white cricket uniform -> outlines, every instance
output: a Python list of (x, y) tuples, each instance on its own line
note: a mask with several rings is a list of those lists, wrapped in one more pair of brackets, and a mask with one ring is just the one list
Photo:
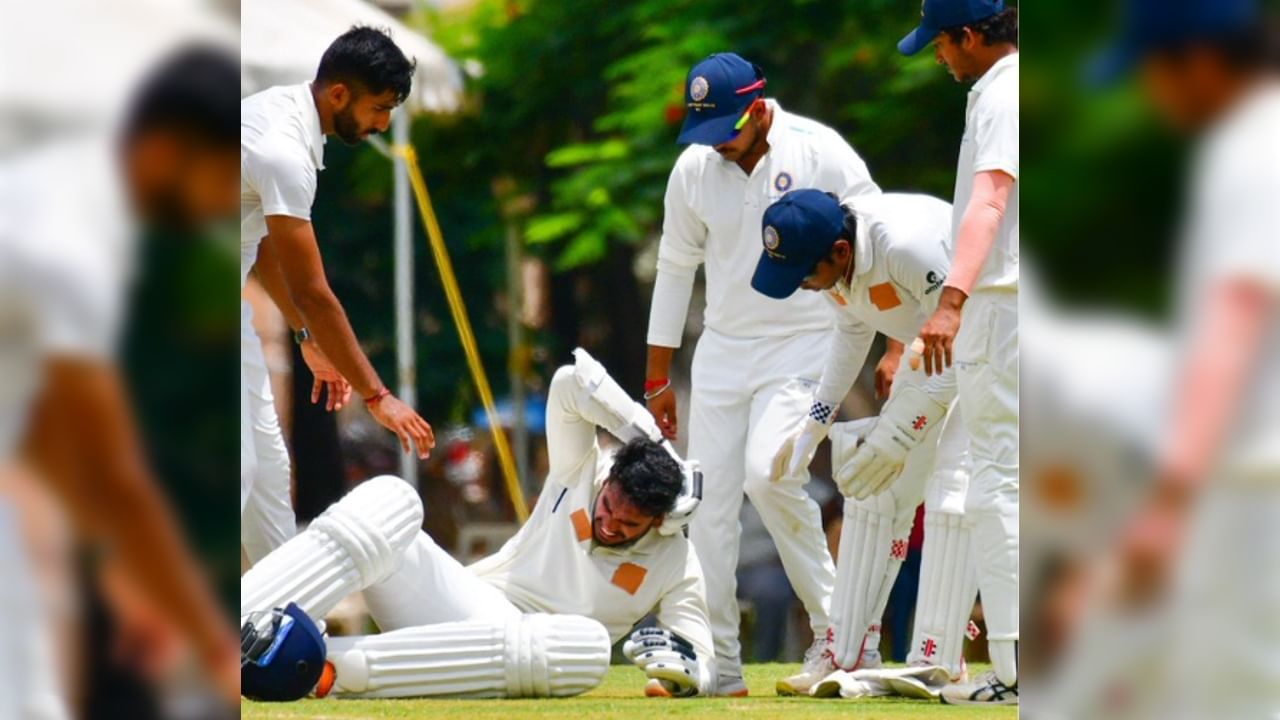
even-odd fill
[[(973, 518), (974, 540), (978, 555), (979, 584), (990, 641), (1008, 648), (1018, 637), (1018, 291), (1018, 54), (1014, 52), (998, 61), (976, 82), (968, 95), (965, 130), (960, 151), (953, 205), (953, 238), (958, 230), (972, 193), (975, 174), (988, 171), (1005, 172), (1016, 181), (995, 241), (964, 306), (960, 328), (953, 349), (960, 409), (970, 440), (971, 473), (966, 512)], [(1013, 651), (996, 650), (1011, 660)]]
[[(309, 220), (317, 186), (317, 172), (323, 168), (324, 135), (308, 82), (297, 85), (273, 87), (248, 97), (241, 103), (241, 218), (240, 261), (242, 290), (257, 258), (260, 243), (267, 234), (266, 216), (280, 215)], [(242, 299), (241, 330), (241, 513), (242, 545), (251, 564), (293, 536), (297, 529), (290, 497), (291, 464), (277, 414), (261, 342), (254, 330), (250, 305)]]
[[(126, 289), (133, 272), (135, 239), (113, 143), (107, 136), (51, 144), (0, 164), (0, 378), (0, 474), (27, 432), (30, 404), (42, 389), (44, 363), (59, 357), (113, 364), (125, 306)], [(16, 516), (6, 498), (0, 497), (0, 601), (0, 716), (40, 720), (69, 717), (56, 667), (53, 633), (47, 611), (48, 600), (39, 598)]]
[(706, 322), (693, 359), (688, 455), (701, 462), (706, 479), (704, 500), (689, 529), (705, 575), (717, 656), (722, 675), (740, 675), (739, 610), (735, 595), (740, 506), (745, 489), (773, 538), (790, 581), (807, 610), (815, 635), (826, 633), (834, 571), (821, 526), (819, 510), (798, 479), (770, 482), (771, 461), (785, 438), (806, 414), (831, 338), (832, 317), (822, 298), (803, 292), (784, 300), (767, 299), (749, 285), (760, 253), (763, 211), (790, 189), (817, 188), (844, 198), (880, 193), (861, 158), (833, 129), (784, 111), (776, 102), (768, 101), (774, 115), (767, 139), (771, 147), (749, 175), (707, 146), (692, 145), (681, 154), (669, 178), (648, 340), (651, 346), (680, 347), (696, 266), (706, 264)]
[(609, 474), (613, 455), (598, 446), (595, 425), (580, 414), (578, 407), (588, 396), (566, 367), (552, 380), (547, 407), (547, 437), (550, 472), (531, 517), (498, 552), (465, 568), (441, 549), (424, 533), (420, 533), (406, 553), (403, 567), (384, 581), (364, 590), (371, 613), (384, 630), (457, 620), (489, 620), (516, 613), (573, 614), (592, 618), (604, 625), (614, 643), (627, 635), (643, 617), (653, 610), (660, 625), (688, 640), (704, 661), (714, 658), (701, 569), (691, 543), (680, 533), (668, 535), (652, 530), (628, 546), (606, 547), (593, 540), (592, 521), (596, 495)]
[(1280, 512), (1280, 202), (1280, 84), (1273, 80), (1254, 90), (1208, 134), (1197, 153), (1179, 296), (1182, 303), (1180, 328), (1184, 345), (1198, 340), (1210, 296), (1224, 284), (1244, 281), (1262, 288), (1269, 298), (1269, 313), (1244, 391), (1202, 498), (1193, 512), (1174, 596), (1174, 650), (1170, 676), (1165, 681), (1170, 708), (1164, 708), (1164, 717), (1260, 717), (1273, 715), (1280, 706), (1280, 686), (1276, 683), (1280, 654), (1280, 542), (1275, 520)]

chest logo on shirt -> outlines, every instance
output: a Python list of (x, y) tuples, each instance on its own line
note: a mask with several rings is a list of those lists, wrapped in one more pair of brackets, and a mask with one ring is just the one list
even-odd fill
[(925, 295), (932, 293), (942, 286), (946, 279), (946, 274), (941, 274), (931, 270), (926, 273), (926, 282), (929, 284), (924, 292)]
[(624, 562), (616, 569), (610, 581), (632, 596), (637, 592), (647, 573), (646, 568), (630, 562)]
[(896, 290), (891, 283), (887, 282), (870, 287), (868, 292), (870, 301), (881, 311), (886, 311), (898, 307), (902, 302)]
[(786, 192), (793, 186), (793, 179), (788, 172), (783, 171), (778, 173), (774, 180), (774, 186), (777, 191), (782, 192)]
[(592, 531), (591, 522), (587, 515), (585, 509), (578, 509), (571, 514), (571, 519), (575, 532), (575, 536), (579, 542), (590, 539), (592, 535)]

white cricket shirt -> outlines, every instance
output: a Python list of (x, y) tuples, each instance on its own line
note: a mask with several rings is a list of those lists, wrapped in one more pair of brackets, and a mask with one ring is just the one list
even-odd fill
[(827, 303), (836, 310), (837, 335), (816, 398), (837, 405), (847, 393), (862, 366), (877, 331), (908, 346), (936, 308), (949, 268), (951, 206), (941, 200), (926, 195), (892, 193), (856, 198), (844, 204), (857, 217), (853, 272), (848, 284), (842, 279), (831, 289), (822, 293), (800, 290), (797, 294), (824, 295)]
[(317, 172), (323, 169), (323, 152), (325, 140), (309, 83), (273, 87), (241, 100), (241, 279), (242, 289), (256, 259), (260, 242), (267, 234), (266, 216), (281, 215), (310, 220), (317, 184)]
[(1019, 257), (1019, 202), (1018, 198), (1019, 150), (1019, 54), (1015, 52), (999, 60), (974, 85), (968, 95), (965, 129), (958, 161), (953, 209), (952, 238), (957, 237), (962, 219), (972, 194), (975, 173), (1000, 170), (1014, 178), (1013, 190), (994, 244), (972, 288), (972, 292), (987, 290), (1017, 290)]
[[(680, 156), (668, 180), (658, 264), (660, 274), (667, 268), (683, 269), (691, 281), (697, 265), (706, 265), (706, 295), (705, 326), (719, 333), (737, 337), (774, 337), (831, 329), (831, 317), (822, 299), (802, 292), (784, 300), (771, 299), (753, 290), (749, 284), (761, 251), (762, 217), (767, 207), (792, 189), (815, 188), (833, 193), (842, 199), (880, 193), (863, 160), (836, 131), (819, 123), (784, 111), (774, 100), (767, 101), (775, 114), (767, 137), (770, 148), (748, 176), (736, 163), (724, 160), (710, 146), (690, 145)], [(648, 344), (678, 348), (687, 312), (687, 302), (672, 310), (655, 298), (651, 313)]]

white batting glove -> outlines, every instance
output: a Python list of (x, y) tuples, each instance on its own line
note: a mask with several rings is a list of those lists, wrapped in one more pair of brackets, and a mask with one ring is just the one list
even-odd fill
[(900, 389), (884, 406), (872, 429), (857, 447), (852, 456), (840, 466), (835, 475), (836, 482), (843, 495), (861, 500), (884, 491), (901, 474), (908, 452), (918, 446), (928, 432), (944, 418), (948, 406), (933, 399), (917, 387), (905, 386)]
[(826, 436), (836, 413), (835, 404), (815, 400), (800, 427), (785, 439), (771, 462), (771, 480), (777, 482), (785, 478), (797, 476), (811, 463), (817, 447)]
[(682, 637), (663, 628), (649, 627), (636, 630), (624, 644), (623, 649), (624, 655), (641, 669), (649, 679), (659, 681), (673, 697), (691, 697), (699, 693), (701, 670), (696, 651), (690, 643)]

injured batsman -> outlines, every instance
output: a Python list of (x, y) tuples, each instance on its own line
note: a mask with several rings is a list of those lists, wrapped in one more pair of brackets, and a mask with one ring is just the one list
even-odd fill
[[(531, 519), (496, 554), (464, 568), (421, 530), (423, 511), (417, 492), (395, 477), (383, 476), (364, 482), (312, 523), (309, 528), (267, 556), (243, 577), (241, 585), (243, 693), (262, 700), (293, 700), (312, 692), (349, 697), (536, 697), (577, 695), (599, 685), (609, 665), (611, 644), (631, 633), (623, 651), (647, 674), (646, 695), (683, 697), (715, 694), (715, 671), (701, 569), (683, 530), (701, 498), (701, 476), (695, 464), (678, 459), (644, 406), (634, 402), (589, 354), (577, 349), (575, 365), (559, 368), (549, 388), (546, 431), (550, 471)], [(346, 595), (361, 590), (382, 634), (322, 639), (314, 625)], [(597, 444), (597, 427), (625, 442), (615, 453)], [(657, 627), (632, 630), (650, 611), (656, 611)]]

